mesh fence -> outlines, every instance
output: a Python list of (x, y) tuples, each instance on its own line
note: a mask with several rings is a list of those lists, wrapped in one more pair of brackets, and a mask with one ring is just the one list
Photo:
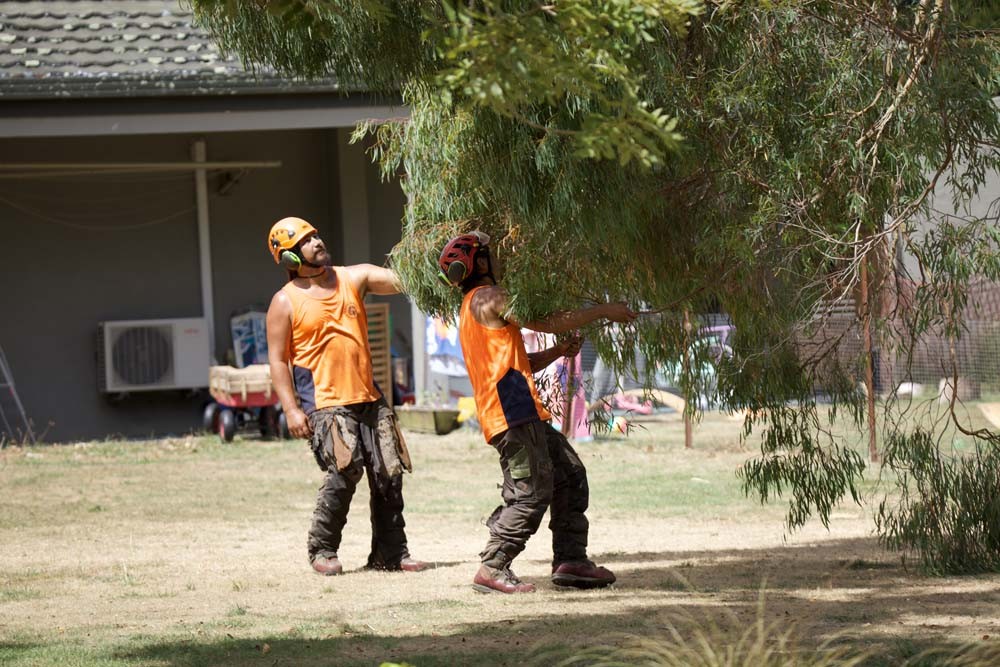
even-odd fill
[[(951, 399), (952, 387), (957, 387), (958, 400), (974, 400), (1000, 393), (1000, 284), (980, 281), (971, 285), (965, 310), (956, 317), (957, 326), (949, 334), (943, 321), (933, 323), (915, 337), (908, 332), (906, 322), (917, 285), (908, 284), (882, 300), (882, 326), (872, 328), (871, 359), (875, 391), (881, 395), (891, 394), (930, 397), (937, 395), (946, 400)], [(864, 322), (854, 300), (844, 300), (835, 304), (827, 304), (810, 323), (805, 323), (796, 342), (803, 358), (817, 361), (816, 387), (822, 391), (825, 381), (837, 371), (843, 371), (860, 382), (864, 379), (866, 357)]]
[[(972, 284), (966, 310), (961, 315), (958, 336), (947, 335), (941, 322), (929, 327), (915, 339), (907, 332), (906, 321), (918, 285), (906, 283), (895, 293), (883, 297), (881, 304), (881, 325), (872, 328), (871, 357), (874, 389), (876, 394), (950, 399), (953, 386), (957, 388), (957, 399), (964, 401), (1000, 397), (1000, 284), (981, 281)], [(866, 352), (863, 321), (858, 304), (851, 298), (823, 304), (810, 321), (803, 322), (794, 342), (800, 358), (814, 369), (814, 386), (820, 398), (838, 376), (845, 375), (861, 387), (865, 380)], [(587, 401), (591, 404), (616, 392), (642, 389), (647, 368), (640, 354), (636, 359), (637, 373), (620, 377), (609, 370), (588, 342), (582, 348), (582, 380)], [(703, 320), (698, 335), (723, 348), (732, 327), (725, 315), (713, 315)], [(654, 388), (679, 393), (669, 374), (653, 373)], [(712, 403), (712, 396), (699, 397), (705, 407)]]

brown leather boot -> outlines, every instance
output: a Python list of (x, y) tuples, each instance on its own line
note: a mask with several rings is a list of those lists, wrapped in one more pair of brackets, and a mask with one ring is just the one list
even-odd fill
[(536, 590), (533, 584), (522, 582), (510, 569), (508, 565), (500, 568), (496, 568), (484, 563), (480, 567), (474, 578), (473, 587), (478, 592), (487, 593), (498, 592), (507, 594), (518, 593), (530, 593)]
[(431, 568), (431, 564), (423, 561), (417, 560), (408, 556), (400, 560), (399, 569), (405, 572), (420, 572)]
[(379, 560), (371, 560), (364, 568), (370, 570), (387, 571), (421, 572), (432, 567), (429, 563), (417, 560), (407, 555), (396, 564), (392, 565), (388, 565)]
[(311, 565), (315, 572), (328, 576), (340, 575), (343, 571), (342, 565), (336, 555), (327, 557), (323, 556), (316, 556), (312, 561)]
[(612, 584), (616, 581), (615, 575), (605, 567), (597, 566), (589, 560), (563, 562), (553, 567), (551, 579), (554, 584), (560, 586), (567, 586), (586, 589), (603, 587)]

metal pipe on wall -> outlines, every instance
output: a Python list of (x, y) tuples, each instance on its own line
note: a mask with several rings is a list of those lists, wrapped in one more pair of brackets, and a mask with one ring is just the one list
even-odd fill
[(281, 161), (218, 161), (214, 162), (200, 161), (191, 162), (122, 162), (118, 163), (102, 162), (62, 163), (0, 163), (0, 170), (13, 170), (18, 169), (43, 171), (48, 170), (89, 170), (102, 171), (107, 169), (144, 171), (148, 170), (167, 171), (184, 171), (202, 169), (272, 168), (281, 167)]
[(194, 171), (198, 169), (225, 170), (238, 170), (272, 168), (280, 168), (283, 164), (279, 161), (233, 161), (231, 162), (206, 162), (202, 165), (194, 162), (126, 163), (8, 163), (0, 164), (0, 180), (38, 180), (47, 178), (75, 176), (162, 173), (180, 171)]
[(198, 139), (192, 145), (192, 157), (195, 162), (205, 166), (194, 170), (199, 248), (199, 262), (202, 309), (206, 322), (211, 363), (217, 363), (215, 352), (216, 346), (215, 335), (214, 296), (211, 261), (210, 230), (207, 175), (207, 147), (204, 139)]

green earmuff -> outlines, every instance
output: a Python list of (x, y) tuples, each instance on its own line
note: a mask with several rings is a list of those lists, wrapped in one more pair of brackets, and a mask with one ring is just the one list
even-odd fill
[(291, 271), (296, 271), (302, 266), (302, 261), (298, 255), (289, 250), (284, 250), (280, 256), (280, 262), (283, 267)]

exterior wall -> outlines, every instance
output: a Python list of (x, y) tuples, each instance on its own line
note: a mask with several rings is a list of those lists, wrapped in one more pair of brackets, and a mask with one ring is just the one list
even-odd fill
[[(185, 433), (199, 428), (206, 391), (136, 392), (120, 398), (99, 393), (95, 335), (100, 321), (201, 316), (198, 242), (193, 172), (172, 172), (164, 174), (95, 175), (24, 180), (0, 179), (0, 226), (8, 251), (0, 272), (0, 344), (6, 352), (22, 402), (36, 429), (47, 442), (113, 437), (137, 437)], [(249, 307), (265, 308), (286, 277), (266, 253), (266, 231), (280, 216), (297, 215), (310, 220), (325, 234), (341, 232), (335, 129), (295, 131), (239, 132), (205, 135), (158, 135), (0, 140), (0, 162), (188, 162), (192, 140), (205, 138), (209, 161), (281, 160), (282, 168), (249, 171), (225, 189), (226, 175), (209, 173), (210, 238), (214, 289), (215, 332), (214, 353), (222, 363), (230, 346), (229, 316)], [(399, 240), (400, 207), (395, 215), (396, 225), (383, 224), (377, 233), (396, 234), (390, 244)]]
[[(928, 212), (919, 214), (914, 217), (914, 237), (921, 240), (944, 219), (952, 218), (951, 223), (959, 223), (961, 219), (991, 219), (996, 221), (1000, 213), (1000, 172), (994, 171), (984, 173), (984, 182), (976, 194), (963, 209), (955, 211), (952, 199), (951, 188), (948, 183), (948, 171), (941, 175), (935, 189), (928, 198)], [(917, 281), (920, 277), (919, 262), (901, 246), (897, 250), (897, 270), (901, 270), (907, 278)], [(1000, 114), (1000, 97), (994, 97), (993, 100)], [(997, 150), (985, 146), (982, 150)], [(962, 171), (964, 167), (960, 165), (958, 169)]]
[[(373, 164), (365, 144), (350, 144), (351, 129), (339, 128), (332, 142), (335, 146), (329, 153), (335, 156), (340, 188), (340, 199), (334, 210), (339, 211), (337, 243), (334, 248), (337, 261), (349, 264), (366, 262), (381, 266), (387, 265), (389, 253), (400, 239), (405, 197), (398, 182), (383, 182), (377, 166)], [(409, 300), (405, 295), (373, 296), (368, 299), (377, 302), (387, 302), (390, 306), (391, 343), (394, 354), (412, 360), (411, 309)], [(356, 224), (360, 220), (369, 220), (369, 225)]]
[[(96, 357), (97, 323), (107, 320), (194, 317), (201, 315), (193, 175), (172, 173), (153, 176), (116, 175), (0, 181), (0, 230), (12, 251), (0, 269), (0, 313), (0, 343), (5, 351), (26, 412), (47, 442), (118, 435), (141, 436), (170, 430), (187, 431), (195, 424), (197, 405), (174, 394), (138, 395), (119, 402), (99, 393)], [(5, 140), (0, 145), (4, 162), (189, 161), (188, 142), (181, 137), (148, 137), (141, 140), (78, 139)], [(144, 227), (135, 226), (179, 213), (174, 219)]]
[[(929, 198), (930, 214), (916, 216), (915, 236), (921, 239), (943, 219), (953, 216), (952, 223), (962, 219), (996, 219), (1000, 213), (1000, 172), (986, 172), (985, 180), (975, 197), (971, 199), (966, 208), (955, 212), (952, 202), (951, 193), (944, 176), (939, 179), (938, 186)], [(917, 279), (920, 275), (917, 259), (905, 251), (901, 251), (898, 258), (901, 267), (911, 279)]]
[(335, 225), (336, 215), (331, 206), (330, 191), (336, 192), (335, 176), (330, 173), (325, 142), (330, 131), (231, 133), (211, 135), (206, 139), (209, 161), (233, 161), (245, 159), (278, 160), (283, 163), (280, 169), (249, 170), (223, 195), (218, 188), (224, 180), (219, 176), (210, 179), (211, 261), (213, 269), (216, 326), (215, 339), (216, 359), (225, 364), (231, 343), (229, 323), (232, 314), (247, 309), (266, 310), (272, 296), (287, 280), (285, 271), (275, 265), (267, 249), (266, 238), (271, 225), (280, 218), (292, 215), (309, 220), (324, 236)]
[[(402, 220), (406, 203), (404, 195), (398, 181), (383, 182), (377, 169), (372, 165), (369, 156), (365, 154), (365, 159), (369, 166), (366, 170), (368, 213), (370, 224), (370, 234), (369, 245), (372, 264), (385, 265), (388, 261), (388, 256), (392, 249), (401, 239)], [(411, 308), (409, 299), (402, 295), (388, 297), (373, 297), (374, 300), (382, 300), (390, 303), (390, 320), (393, 350), (398, 356), (407, 357), (412, 371), (412, 356)]]

